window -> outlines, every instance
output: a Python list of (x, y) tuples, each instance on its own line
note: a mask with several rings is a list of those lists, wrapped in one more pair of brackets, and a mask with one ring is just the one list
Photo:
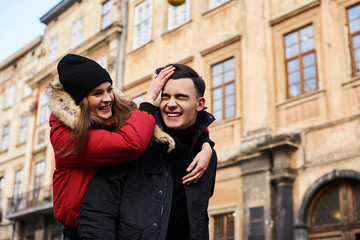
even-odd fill
[(58, 38), (57, 36), (53, 38), (52, 38), (50, 42), (49, 52), (48, 63), (50, 64), (56, 60), (57, 58), (57, 52), (58, 42)]
[(286, 66), (287, 75), (288, 97), (292, 97), (317, 89), (317, 80), (315, 55), (314, 42), (313, 25), (309, 25), (291, 33), (285, 35), (285, 44)]
[(235, 233), (234, 229), (234, 225), (235, 217), (236, 216), (235, 212), (231, 212), (231, 213), (222, 214), (214, 216), (214, 240), (234, 240)]
[(16, 198), (20, 197), (21, 193), (22, 176), (22, 170), (18, 170), (17, 172), (16, 170), (15, 177), (14, 187), (14, 191), (13, 195), (15, 199)]
[(171, 5), (169, 6), (168, 19), (168, 29), (171, 30), (185, 23), (190, 20), (190, 0), (186, 0), (182, 5), (176, 7)]
[(354, 235), (350, 239), (358, 239), (360, 231), (360, 189), (359, 182), (355, 181), (349, 181), (345, 180), (332, 183), (330, 184), (320, 191), (311, 205), (308, 218), (309, 235), (309, 239), (317, 239), (317, 235), (321, 235), (323, 239), (330, 239), (334, 236), (334, 232), (344, 229), (343, 234), (346, 236)]
[(26, 116), (21, 119), (20, 134), (19, 139), (19, 143), (23, 143), (26, 142), (27, 138), (27, 129), (29, 116)]
[(11, 125), (6, 125), (5, 127), (4, 125), (3, 132), (1, 146), (1, 151), (4, 151), (8, 149), (9, 140), (10, 126)]
[(37, 141), (37, 145), (39, 145), (45, 142), (45, 129), (40, 130), (38, 132)]
[(352, 62), (353, 76), (359, 76), (360, 74), (360, 4), (356, 5), (356, 6), (349, 8), (347, 12), (348, 14), (349, 29), (351, 54)]
[(103, 58), (101, 58), (101, 59), (97, 61), (100, 66), (105, 69), (107, 68), (107, 61), (105, 57)]
[(79, 18), (73, 25), (72, 32), (72, 47), (73, 49), (80, 45), (82, 40), (82, 32), (83, 22), (83, 18)]
[(220, 63), (216, 64), (211, 67), (212, 83), (212, 96), (213, 110), (213, 114), (216, 120), (220, 120), (231, 117), (235, 116), (235, 70), (234, 57), (224, 61)]
[(26, 84), (24, 85), (23, 98), (25, 98), (31, 95), (32, 93), (32, 88), (28, 85)]
[(7, 94), (6, 104), (5, 107), (9, 107), (13, 105), (15, 100), (16, 84), (14, 83), (10, 85), (9, 85), (8, 89)]
[(49, 99), (48, 95), (44, 93), (42, 96), (41, 103), (40, 121), (39, 123), (41, 124), (46, 122), (47, 121), (48, 121), (50, 113), (49, 106)]
[(34, 184), (35, 182), (34, 191), (34, 198), (37, 198), (40, 190), (42, 188), (43, 182), (44, 173), (45, 167), (45, 162), (43, 161), (39, 161), (41, 162), (37, 162), (35, 168), (35, 179)]
[(151, 0), (146, 0), (135, 8), (135, 27), (134, 32), (135, 36), (134, 37), (134, 45), (133, 43), (134, 48), (137, 48), (141, 46), (150, 41), (151, 35), (151, 25), (152, 9), (152, 5)]
[(0, 177), (0, 200), (1, 200), (3, 196), (4, 186), (4, 177)]
[(107, 1), (103, 4), (102, 15), (102, 22), (101, 29), (104, 29), (108, 27), (111, 23), (111, 0), (108, 1)]
[(217, 7), (229, 1), (230, 0), (209, 0), (209, 8), (212, 9)]

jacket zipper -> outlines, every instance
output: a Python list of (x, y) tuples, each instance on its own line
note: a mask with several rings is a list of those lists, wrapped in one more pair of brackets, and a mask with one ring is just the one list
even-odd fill
[(159, 228), (157, 239), (159, 239), (159, 236), (161, 231), (160, 226), (161, 228), (160, 223), (163, 216), (165, 203), (166, 196), (167, 190), (167, 184), (169, 175), (168, 172), (168, 168), (167, 170), (165, 159), (162, 161), (164, 161), (165, 177), (165, 181), (163, 194), (162, 203), (160, 214), (159, 220), (158, 224)]

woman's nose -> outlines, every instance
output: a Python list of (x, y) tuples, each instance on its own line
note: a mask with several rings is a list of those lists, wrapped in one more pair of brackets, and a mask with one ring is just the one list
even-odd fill
[(105, 93), (103, 99), (101, 100), (106, 101), (111, 101), (112, 99), (111, 94), (107, 93)]

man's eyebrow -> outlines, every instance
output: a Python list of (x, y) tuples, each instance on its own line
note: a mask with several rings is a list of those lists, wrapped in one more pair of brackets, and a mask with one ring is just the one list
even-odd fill
[(179, 94), (175, 94), (176, 99), (177, 98), (180, 97), (184, 97), (189, 98), (189, 95), (188, 94), (180, 93)]

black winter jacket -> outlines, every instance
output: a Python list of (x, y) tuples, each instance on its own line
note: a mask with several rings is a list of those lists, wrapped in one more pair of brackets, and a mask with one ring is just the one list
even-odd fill
[[(171, 154), (188, 154), (188, 166), (201, 149), (202, 142), (209, 141), (208, 135), (204, 130), (214, 121), (214, 117), (205, 111), (199, 111), (196, 122), (197, 126), (189, 152), (181, 152), (177, 146), (172, 153), (168, 154), (166, 145), (157, 142), (151, 141), (146, 151), (141, 158), (130, 163), (125, 183), (123, 178), (116, 174), (115, 168), (109, 169), (109, 173), (103, 172), (103, 177), (95, 177), (85, 198), (77, 222), (79, 226), (79, 231), (82, 237), (96, 237), (96, 239), (116, 239), (116, 234), (114, 228), (114, 219), (118, 219), (118, 236), (120, 240), (154, 239), (165, 240), (170, 216), (173, 187), (171, 172)], [(213, 194), (217, 161), (216, 153), (213, 149), (213, 154), (207, 169), (196, 184), (185, 185), (185, 190), (188, 212), (190, 232), (190, 240), (196, 240), (209, 239), (208, 220), (207, 208), (209, 199)], [(159, 110), (155, 114), (156, 123), (161, 127), (163, 123), (160, 117)], [(99, 204), (103, 205), (99, 211)]]

